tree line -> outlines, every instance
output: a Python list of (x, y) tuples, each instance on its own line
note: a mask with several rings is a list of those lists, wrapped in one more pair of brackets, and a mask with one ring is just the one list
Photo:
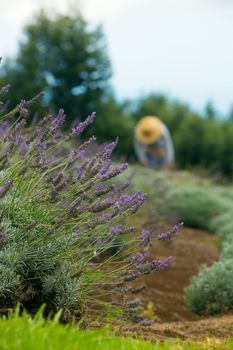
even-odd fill
[[(79, 12), (69, 16), (59, 15), (52, 17), (41, 11), (25, 28), (16, 57), (5, 59), (0, 71), (0, 86), (11, 84), (12, 88), (9, 93), (9, 108), (13, 106), (23, 98), (29, 99), (44, 89), (46, 94), (39, 107), (39, 115), (43, 115), (46, 110), (55, 111), (62, 107), (65, 111), (67, 116), (67, 127), (84, 118), (93, 111), (98, 111), (96, 121), (89, 132), (96, 134), (99, 142), (104, 142), (119, 137), (118, 154), (129, 159), (135, 159), (133, 144), (134, 126), (141, 117), (147, 115), (157, 115), (165, 122), (171, 133), (174, 142), (177, 166), (181, 168), (189, 168), (196, 167), (205, 168), (214, 173), (218, 172), (229, 177), (233, 175), (233, 112), (229, 111), (229, 117), (225, 120), (219, 119), (212, 104), (208, 103), (203, 114), (196, 112), (188, 105), (179, 101), (170, 99), (166, 96), (154, 93), (135, 100), (119, 102), (116, 98), (111, 83), (112, 69), (107, 50), (107, 44), (101, 26), (92, 27)], [(31, 119), (35, 118), (36, 114), (32, 110)]]

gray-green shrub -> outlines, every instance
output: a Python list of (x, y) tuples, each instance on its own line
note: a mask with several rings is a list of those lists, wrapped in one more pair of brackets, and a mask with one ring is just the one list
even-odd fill
[(233, 258), (229, 259), (225, 259), (215, 263), (210, 267), (204, 267), (198, 275), (198, 276), (192, 278), (191, 284), (185, 291), (185, 301), (192, 311), (197, 314), (206, 314), (217, 313), (233, 309)]

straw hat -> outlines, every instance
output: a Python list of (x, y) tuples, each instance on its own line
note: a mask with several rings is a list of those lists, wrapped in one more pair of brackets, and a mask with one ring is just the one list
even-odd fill
[(135, 134), (136, 138), (140, 143), (148, 145), (151, 144), (155, 143), (161, 136), (163, 132), (164, 125), (157, 116), (145, 116), (140, 120), (136, 126), (135, 130)]

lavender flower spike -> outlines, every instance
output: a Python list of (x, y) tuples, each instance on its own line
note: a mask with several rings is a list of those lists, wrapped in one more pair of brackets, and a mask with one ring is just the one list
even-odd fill
[(12, 186), (13, 185), (13, 181), (12, 180), (8, 180), (6, 184), (2, 187), (0, 189), (0, 198), (3, 198)]
[(156, 259), (151, 262), (151, 270), (153, 271), (157, 270), (161, 270), (167, 268), (173, 259), (173, 258), (174, 257), (170, 256), (168, 257), (164, 260)]
[(113, 235), (117, 235), (129, 233), (134, 232), (136, 228), (134, 226), (130, 226), (128, 227), (123, 225), (123, 224), (119, 224), (111, 228), (111, 232)]
[(72, 129), (72, 134), (74, 135), (78, 135), (82, 133), (86, 128), (86, 127), (92, 123), (93, 123), (94, 120), (96, 116), (96, 112), (94, 112), (89, 116), (82, 122), (81, 122), (73, 128)]
[(178, 234), (179, 230), (183, 225), (184, 223), (182, 222), (180, 223), (179, 223), (173, 226), (171, 230), (167, 232), (162, 233), (157, 236), (158, 240), (166, 241), (169, 240)]
[(10, 84), (6, 84), (8, 85), (2, 87), (0, 90), (0, 95), (4, 95), (8, 93), (10, 86)]
[(116, 138), (116, 140), (112, 142), (105, 145), (103, 149), (102, 158), (105, 160), (109, 159), (109, 158), (116, 147), (117, 147), (118, 143), (118, 138)]
[(108, 180), (119, 175), (123, 172), (128, 168), (128, 163), (124, 163), (122, 164), (111, 171), (107, 171), (101, 176), (101, 180), (103, 181)]
[(19, 111), (22, 117), (23, 116), (27, 116), (29, 112), (27, 108), (26, 109), (27, 101), (25, 100), (21, 100), (20, 104), (19, 105)]
[(146, 262), (148, 257), (149, 257), (149, 253), (141, 253), (139, 252), (135, 254), (132, 258), (133, 265), (136, 267), (138, 267), (142, 265)]
[(141, 232), (141, 237), (142, 241), (141, 245), (142, 247), (146, 247), (146, 246), (150, 245), (152, 237), (153, 237), (153, 232), (148, 230), (143, 229)]
[(52, 124), (53, 131), (58, 129), (59, 128), (64, 124), (65, 120), (65, 116), (64, 109), (60, 108), (62, 109), (59, 109), (57, 116), (54, 118), (51, 124)]

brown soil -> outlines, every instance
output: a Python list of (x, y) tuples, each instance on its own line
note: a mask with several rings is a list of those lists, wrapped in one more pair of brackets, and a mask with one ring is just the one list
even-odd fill
[(143, 282), (148, 286), (144, 291), (140, 293), (140, 298), (145, 309), (149, 303), (153, 303), (154, 307), (154, 313), (160, 322), (166, 322), (186, 320), (192, 320), (196, 318), (184, 304), (183, 293), (184, 288), (189, 285), (190, 280), (192, 276), (196, 275), (204, 264), (210, 265), (219, 259), (219, 255), (218, 242), (215, 236), (209, 234), (204, 231), (187, 228), (183, 228), (177, 237), (167, 243), (161, 242), (154, 242), (149, 250), (152, 258), (165, 258), (171, 255), (175, 258), (169, 267), (162, 271), (158, 271), (150, 275), (143, 278)]
[[(188, 228), (183, 228), (178, 236), (167, 244), (160, 242), (155, 242), (149, 250), (152, 258), (165, 258), (171, 255), (175, 258), (172, 263), (166, 270), (156, 272), (141, 279), (140, 285), (145, 282), (147, 287), (139, 296), (144, 309), (151, 312), (147, 307), (149, 303), (153, 303), (152, 311), (152, 316), (155, 316), (155, 323), (151, 326), (134, 325), (123, 323), (116, 321), (112, 323), (114, 332), (125, 336), (140, 337), (151, 341), (179, 339), (184, 340), (202, 340), (208, 338), (220, 338), (233, 337), (233, 314), (204, 318), (199, 318), (191, 313), (184, 304), (183, 293), (184, 288), (189, 285), (190, 280), (192, 276), (196, 275), (204, 264), (210, 265), (219, 259), (219, 254), (218, 241), (215, 236), (201, 230), (196, 230)], [(93, 324), (92, 327), (101, 327), (101, 324)]]
[(150, 327), (134, 326), (122, 326), (116, 330), (122, 334), (134, 336), (139, 336), (152, 341), (167, 339), (190, 339), (200, 340), (213, 337), (218, 338), (233, 337), (233, 314), (226, 315), (217, 317), (199, 318), (193, 315), (184, 304), (183, 291), (185, 287), (189, 285), (190, 279), (192, 276), (196, 275), (203, 265), (210, 265), (219, 259), (219, 254), (218, 241), (215, 236), (204, 231), (187, 228), (183, 228), (178, 236), (167, 244), (158, 242), (155, 242), (150, 249), (151, 256), (155, 258), (164, 258), (171, 255), (174, 257), (172, 264), (165, 270), (157, 272), (144, 278), (147, 288), (141, 294), (140, 299), (145, 308), (151, 301), (154, 305), (154, 315), (158, 317), (157, 321)]
[(203, 265), (210, 265), (219, 259), (219, 254), (218, 241), (215, 236), (201, 230), (196, 230), (188, 228), (183, 228), (178, 236), (167, 244), (160, 242), (153, 243), (150, 249), (151, 258), (165, 258), (171, 255), (175, 258), (172, 263), (166, 270), (159, 271), (142, 279), (148, 287), (140, 294), (140, 299), (145, 310), (149, 302), (154, 304), (154, 315), (158, 318), (151, 327), (133, 326), (116, 326), (119, 333), (134, 336), (139, 336), (152, 341), (167, 339), (191, 339), (200, 340), (208, 337), (223, 338), (233, 336), (233, 314), (216, 317), (203, 318), (199, 318), (193, 314), (184, 304), (183, 291), (185, 287), (189, 285), (191, 277), (197, 274)]

